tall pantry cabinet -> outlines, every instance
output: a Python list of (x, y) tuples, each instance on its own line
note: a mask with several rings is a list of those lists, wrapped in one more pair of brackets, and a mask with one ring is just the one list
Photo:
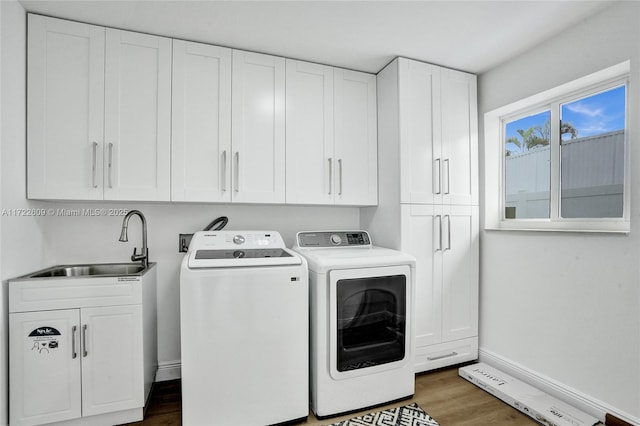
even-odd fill
[(379, 157), (386, 159), (379, 164), (379, 204), (377, 208), (362, 209), (362, 223), (376, 238), (375, 244), (391, 247), (414, 255), (417, 260), (414, 300), (415, 305), (416, 373), (475, 359), (478, 354), (478, 188), (476, 76), (398, 57), (377, 75)]

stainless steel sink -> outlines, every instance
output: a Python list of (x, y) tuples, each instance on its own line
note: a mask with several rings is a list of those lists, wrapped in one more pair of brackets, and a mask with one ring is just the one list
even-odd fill
[(8, 281), (10, 312), (28, 312), (46, 310), (140, 304), (149, 293), (153, 293), (152, 298), (155, 299), (157, 278), (156, 263), (151, 263), (145, 268), (139, 263), (104, 263), (55, 265)]
[(33, 273), (19, 278), (21, 279), (44, 278), (53, 277), (92, 277), (115, 276), (135, 276), (142, 275), (147, 268), (140, 264), (136, 263), (109, 263), (107, 264), (93, 264), (71, 265), (58, 265), (42, 270)]

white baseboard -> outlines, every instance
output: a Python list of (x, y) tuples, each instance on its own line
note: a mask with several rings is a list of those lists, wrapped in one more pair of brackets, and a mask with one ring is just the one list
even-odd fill
[(479, 361), (484, 362), (516, 378), (553, 396), (599, 419), (604, 423), (606, 413), (611, 414), (631, 424), (640, 425), (640, 419), (629, 414), (621, 411), (605, 403), (552, 379), (527, 368), (490, 351), (480, 348), (479, 351)]
[(178, 360), (176, 361), (163, 362), (159, 363), (155, 381), (158, 382), (172, 380), (181, 378), (181, 361)]

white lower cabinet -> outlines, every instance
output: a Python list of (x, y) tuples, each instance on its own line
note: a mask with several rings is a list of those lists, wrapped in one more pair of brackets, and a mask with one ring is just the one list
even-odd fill
[(478, 332), (478, 248), (478, 206), (401, 205), (401, 250), (414, 255), (417, 261), (416, 270), (415, 318), (416, 342), (416, 371), (424, 371), (477, 358)]
[(142, 310), (140, 305), (87, 308), (80, 310), (81, 327), (80, 332), (82, 347), (81, 353), (82, 375), (82, 407), (84, 416), (93, 415), (135, 408), (144, 405), (143, 386), (143, 355)]
[(81, 359), (77, 345), (79, 334), (80, 314), (78, 309), (9, 314), (10, 338), (10, 425), (34, 425), (72, 419), (80, 417), (82, 412)]
[(36, 425), (140, 407), (144, 405), (143, 390), (142, 310), (140, 305), (128, 305), (90, 308), (17, 313), (10, 314), (11, 402), (11, 425)]
[(9, 358), (10, 368), (9, 419), (11, 425), (36, 425), (54, 423), (58, 425), (109, 425), (129, 423), (143, 419), (144, 407), (155, 379), (157, 364), (156, 267), (152, 264), (144, 274), (135, 276), (87, 278), (77, 277), (53, 277), (9, 280)]

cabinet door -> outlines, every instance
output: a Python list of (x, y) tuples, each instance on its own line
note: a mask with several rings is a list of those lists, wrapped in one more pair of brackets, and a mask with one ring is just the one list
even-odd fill
[(328, 66), (287, 59), (286, 80), (286, 203), (291, 204), (333, 204), (334, 196), (334, 140), (333, 131), (334, 127), (333, 116), (333, 68)]
[(478, 205), (477, 139), (477, 103), (476, 76), (458, 71), (443, 69), (441, 80), (442, 172), (443, 204), (453, 204)]
[(478, 259), (479, 254), (478, 229), (478, 206), (444, 206), (442, 230), (443, 234), (442, 267), (442, 319), (443, 341), (451, 341), (476, 336), (478, 332), (478, 278), (479, 274)]
[(81, 310), (82, 363), (83, 415), (86, 416), (140, 407), (144, 407), (144, 379), (142, 341), (142, 309), (140, 305), (129, 305), (91, 308), (85, 308)]
[(176, 201), (231, 202), (230, 162), (231, 158), (231, 49), (173, 39), (172, 110), (171, 200)]
[(377, 205), (377, 137), (376, 104), (376, 75), (341, 69), (334, 69), (334, 101), (335, 109), (334, 113), (335, 133), (335, 171), (336, 175), (335, 184), (335, 203), (349, 205)]
[(440, 127), (439, 123), (440, 109), (440, 68), (432, 65), (405, 59), (399, 59), (399, 89), (400, 135), (401, 140), (400, 153), (402, 166), (400, 170), (401, 178), (401, 203), (428, 204), (436, 204), (441, 203), (443, 190), (441, 176), (443, 164), (440, 141)]
[(105, 124), (104, 198), (112, 200), (165, 201), (170, 200), (170, 173), (171, 79), (171, 39), (112, 29), (106, 29)]
[(78, 335), (79, 309), (17, 313), (9, 315), (10, 347), (9, 351), (10, 361), (10, 425), (33, 425), (73, 419), (81, 417), (81, 373)]
[(233, 50), (232, 89), (232, 200), (238, 202), (271, 203), (284, 203), (285, 199), (285, 58), (249, 52)]
[(104, 104), (104, 52), (105, 28), (30, 14), (28, 18), (28, 91), (27, 95), (28, 135), (27, 151), (28, 171), (28, 197), (44, 199), (102, 199), (102, 163)]
[(442, 259), (440, 255), (443, 247), (441, 228), (442, 220), (441, 207), (430, 205), (401, 205), (401, 234), (402, 244), (400, 249), (416, 257), (415, 298), (415, 325), (416, 347), (420, 347), (440, 343), (442, 339), (442, 296), (441, 292), (442, 268)]

